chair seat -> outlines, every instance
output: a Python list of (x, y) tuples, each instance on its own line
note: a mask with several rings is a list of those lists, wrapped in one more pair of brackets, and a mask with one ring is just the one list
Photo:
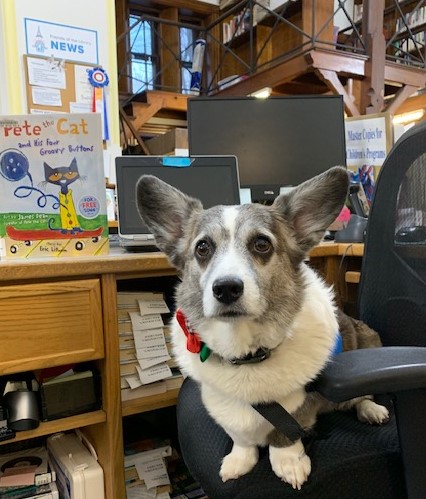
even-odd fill
[(291, 486), (279, 480), (271, 469), (267, 449), (261, 449), (259, 461), (250, 473), (238, 479), (223, 483), (218, 475), (222, 458), (230, 452), (232, 444), (230, 439), (208, 414), (202, 403), (198, 384), (187, 377), (180, 391), (177, 409), (177, 421), (182, 455), (193, 475), (202, 485), (209, 499), (257, 499), (292, 498), (296, 497), (312, 499), (405, 499), (406, 495), (398, 438), (394, 415), (386, 426), (372, 426), (359, 422), (354, 411), (333, 413), (321, 415), (315, 428), (315, 436), (305, 443), (312, 462), (312, 471), (308, 480), (303, 486), (301, 491), (294, 491)]

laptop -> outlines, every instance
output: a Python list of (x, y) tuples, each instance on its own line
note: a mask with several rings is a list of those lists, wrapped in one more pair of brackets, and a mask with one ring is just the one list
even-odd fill
[(135, 197), (135, 187), (139, 178), (145, 174), (154, 175), (185, 193), (201, 200), (205, 209), (217, 205), (240, 205), (240, 196), (237, 158), (233, 156), (198, 156), (186, 157), (164, 156), (124, 156), (116, 158), (116, 175), (119, 245), (130, 251), (149, 251), (156, 250), (154, 238), (142, 221), (137, 209)]

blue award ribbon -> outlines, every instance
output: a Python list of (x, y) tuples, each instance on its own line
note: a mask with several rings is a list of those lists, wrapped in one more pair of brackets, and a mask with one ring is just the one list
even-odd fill
[(103, 140), (109, 140), (109, 130), (107, 114), (106, 96), (104, 91), (104, 87), (108, 86), (109, 82), (109, 78), (107, 73), (104, 69), (99, 67), (95, 67), (95, 68), (88, 70), (88, 79), (90, 84), (95, 88), (100, 88), (102, 92), (103, 108)]

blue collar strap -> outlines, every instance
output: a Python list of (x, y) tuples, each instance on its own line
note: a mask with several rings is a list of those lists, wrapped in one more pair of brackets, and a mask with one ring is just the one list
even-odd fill
[(340, 332), (337, 332), (337, 333), (334, 346), (332, 350), (332, 357), (343, 352), (343, 341)]

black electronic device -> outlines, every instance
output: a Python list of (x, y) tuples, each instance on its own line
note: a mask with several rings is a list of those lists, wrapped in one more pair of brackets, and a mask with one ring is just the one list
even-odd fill
[(261, 99), (253, 97), (198, 97), (188, 99), (188, 129), (189, 151), (191, 155), (206, 154), (231, 154), (237, 156), (241, 186), (250, 188), (252, 201), (267, 202), (273, 200), (280, 192), (280, 187), (295, 186), (312, 177), (336, 165), (346, 166), (346, 155), (344, 121), (344, 108), (342, 96), (309, 96), (272, 97)]
[(348, 223), (345, 228), (335, 232), (334, 239), (335, 242), (353, 243), (363, 243), (364, 241), (367, 228), (368, 220), (367, 218), (354, 214), (352, 214)]
[(237, 160), (235, 156), (201, 156), (191, 157), (155, 156), (123, 156), (116, 158), (116, 178), (119, 230), (120, 245), (130, 251), (135, 251), (156, 249), (153, 236), (143, 222), (137, 210), (135, 195), (135, 187), (140, 177), (145, 174), (153, 175), (191, 196), (200, 199), (206, 209), (216, 205), (240, 205), (240, 197)]

